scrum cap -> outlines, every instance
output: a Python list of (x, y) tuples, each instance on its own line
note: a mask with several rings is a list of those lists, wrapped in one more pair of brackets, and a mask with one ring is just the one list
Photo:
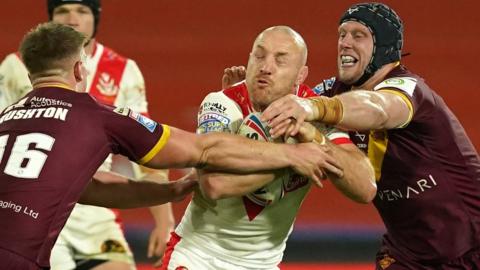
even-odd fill
[(92, 36), (93, 37), (95, 36), (100, 17), (101, 8), (101, 4), (100, 0), (47, 0), (47, 4), (49, 19), (52, 20), (53, 15), (53, 11), (55, 8), (64, 4), (81, 4), (89, 7), (92, 11), (94, 18), (94, 32)]
[(372, 57), (362, 76), (358, 81), (353, 84), (357, 86), (362, 84), (366, 81), (380, 68), (386, 64), (399, 61), (401, 57), (401, 51), (403, 44), (403, 23), (399, 16), (390, 8), (386, 5), (381, 3), (360, 3), (352, 6), (344, 13), (340, 20), (340, 24), (350, 21), (356, 21), (365, 25), (372, 32), (374, 47)]

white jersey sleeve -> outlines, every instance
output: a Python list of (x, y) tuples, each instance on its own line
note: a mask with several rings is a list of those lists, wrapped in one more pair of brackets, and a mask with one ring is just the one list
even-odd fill
[(200, 134), (211, 132), (217, 132), (236, 133), (243, 120), (243, 115), (239, 106), (221, 91), (219, 92), (214, 92), (207, 95), (201, 103), (198, 114), (198, 118), (197, 133)]
[(117, 107), (127, 107), (138, 113), (148, 113), (148, 105), (146, 97), (145, 85), (144, 78), (138, 66), (134, 60), (128, 59), (126, 65), (122, 78), (119, 85), (119, 93), (114, 105)]
[(28, 77), (28, 72), (25, 66), (16, 53), (11, 53), (4, 59), (0, 66), (0, 111), (17, 101), (32, 89), (31, 83)]

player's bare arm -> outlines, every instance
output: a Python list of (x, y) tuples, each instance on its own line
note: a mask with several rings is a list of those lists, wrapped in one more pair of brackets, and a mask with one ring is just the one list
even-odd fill
[(368, 203), (372, 201), (376, 194), (377, 189), (375, 181), (375, 176), (373, 168), (366, 155), (353, 144), (349, 144), (335, 145), (331, 143), (326, 143), (331, 150), (331, 153), (342, 167), (344, 172), (343, 177), (339, 177), (328, 172), (326, 172), (330, 181), (335, 185), (335, 187), (347, 197), (356, 202), (363, 203)]
[[(198, 170), (199, 182), (200, 189), (203, 195), (209, 199), (216, 200), (224, 198), (241, 196), (252, 192), (273, 181), (276, 177), (276, 173), (273, 171), (268, 171), (251, 174), (240, 174), (224, 173), (205, 170)], [(276, 172), (278, 174), (285, 170), (280, 170)]]
[(296, 120), (296, 127), (291, 131), (291, 135), (295, 135), (298, 131), (303, 121), (318, 121), (329, 124), (333, 124), (341, 128), (351, 130), (386, 129), (398, 127), (408, 122), (412, 112), (407, 103), (400, 95), (385, 91), (356, 90), (345, 93), (332, 98), (322, 96), (308, 99), (302, 98), (292, 95), (286, 96), (272, 103), (265, 111), (262, 116), (262, 120), (267, 121), (272, 128), (271, 132), (273, 136), (278, 136), (286, 131), (285, 122), (293, 118)]
[(182, 180), (165, 183), (158, 183), (146, 181), (141, 182), (137, 182), (129, 180), (123, 183), (107, 183), (94, 179), (89, 184), (78, 201), (79, 203), (99, 206), (111, 208), (118, 208), (122, 209), (144, 207), (162, 204), (168, 202), (181, 200), (192, 191), (197, 186), (197, 182), (192, 180)]
[[(186, 132), (172, 127), (170, 137), (163, 148), (149, 161), (144, 165), (157, 168), (176, 167), (193, 167), (242, 173), (276, 169), (291, 167), (298, 173), (315, 181), (320, 181), (323, 175), (321, 168), (325, 167), (325, 160), (322, 156), (323, 151), (313, 143), (292, 145), (267, 143), (251, 140), (234, 135), (215, 133), (200, 135)], [(330, 163), (330, 171), (340, 174), (342, 173), (340, 168), (335, 168), (334, 163)]]
[[(366, 155), (362, 152), (353, 144), (343, 144), (337, 145), (330, 142), (322, 133), (322, 124), (317, 123), (313, 125), (307, 122), (302, 122), (299, 132), (295, 137), (302, 142), (317, 142), (324, 151), (332, 156), (343, 170), (343, 175), (334, 175), (327, 170), (325, 172), (330, 180), (336, 187), (340, 191), (346, 196), (354, 201), (361, 203), (368, 203), (375, 197), (376, 189), (375, 177), (373, 168)], [(287, 135), (295, 125), (294, 120), (286, 130)]]
[[(170, 234), (174, 229), (175, 223), (171, 203), (166, 203), (164, 204), (150, 207), (149, 209), (155, 222), (155, 225), (150, 234), (148, 243), (147, 254), (147, 258), (158, 257), (159, 259), (153, 263), (154, 267), (159, 266), (161, 262)], [(142, 175), (141, 180), (146, 181), (144, 180), (161, 183), (168, 183), (168, 170), (157, 170), (142, 166), (140, 168)]]

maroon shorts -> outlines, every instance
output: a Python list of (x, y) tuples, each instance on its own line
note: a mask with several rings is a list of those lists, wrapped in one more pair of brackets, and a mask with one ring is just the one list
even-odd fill
[(476, 270), (480, 269), (480, 250), (468, 252), (462, 256), (451, 261), (444, 263), (430, 263), (414, 261), (401, 258), (391, 255), (387, 249), (384, 246), (381, 251), (377, 253), (376, 260), (376, 270), (409, 270), (413, 269), (418, 270), (456, 270), (460, 269), (465, 270)]
[(51, 268), (43, 268), (39, 266), (35, 263), (21, 256), (4, 249), (0, 248), (0, 260), (2, 269), (17, 270), (47, 270)]

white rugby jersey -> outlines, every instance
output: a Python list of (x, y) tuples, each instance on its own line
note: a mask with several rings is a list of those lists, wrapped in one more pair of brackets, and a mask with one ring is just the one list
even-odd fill
[[(200, 248), (204, 251), (249, 269), (273, 269), (281, 262), (287, 239), (292, 230), (296, 215), (303, 200), (310, 189), (311, 183), (305, 178), (286, 171), (285, 175), (266, 185), (277, 190), (271, 190), (281, 199), (270, 202), (255, 199), (255, 192), (246, 196), (229, 198), (212, 201), (202, 196), (199, 192), (195, 193), (180, 223), (176, 229), (176, 233), (182, 237), (181, 241), (185, 243), (184, 247), (190, 244)], [(245, 84), (241, 83), (223, 91), (211, 93), (207, 95), (199, 107), (197, 133), (219, 132), (236, 133), (244, 118), (253, 111)], [(326, 135), (335, 143), (351, 143), (347, 134), (337, 130), (333, 130)], [(303, 97), (316, 95), (308, 87), (301, 85), (296, 95)]]

